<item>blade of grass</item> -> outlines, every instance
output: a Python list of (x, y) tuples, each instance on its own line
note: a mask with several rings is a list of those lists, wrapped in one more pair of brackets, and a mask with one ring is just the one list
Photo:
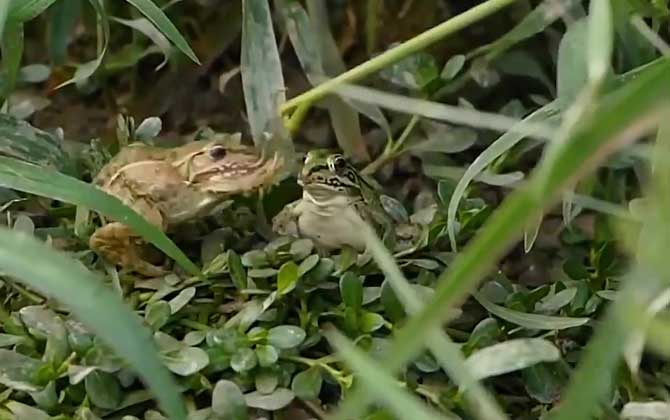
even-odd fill
[(117, 294), (103, 284), (100, 279), (63, 253), (57, 252), (30, 236), (22, 233), (4, 228), (0, 228), (0, 266), (3, 272), (19, 279), (31, 287), (58, 300), (69, 308), (76, 317), (102, 339), (117, 353), (125, 359), (153, 391), (165, 412), (171, 419), (185, 419), (186, 413), (178, 387), (167, 369), (160, 361), (153, 341), (148, 331), (143, 328), (137, 316), (122, 302)]
[(22, 23), (31, 20), (40, 15), (48, 8), (58, 0), (24, 0), (22, 1), (9, 1), (10, 6), (8, 20), (17, 23)]
[(276, 43), (272, 20), (267, 0), (243, 0), (242, 42), (241, 71), (244, 95), (250, 128), (254, 142), (257, 146), (262, 144), (265, 140), (264, 134), (271, 131), (272, 122), (279, 117), (279, 106), (285, 102), (284, 83), (280, 59)]
[[(322, 11), (326, 16), (309, 16), (305, 10), (299, 3), (280, 0), (277, 3), (286, 25), (286, 30), (294, 50), (309, 81), (314, 86), (326, 79), (326, 69), (330, 70), (330, 74), (337, 74), (346, 70), (331, 34), (323, 25), (321, 19), (327, 21), (327, 11)], [(355, 110), (345, 103), (340, 98), (332, 97), (324, 104), (328, 109), (332, 125), (339, 145), (346, 155), (360, 161), (370, 160), (364, 144), (360, 127), (359, 117)], [(309, 2), (313, 9), (322, 10), (322, 2)], [(312, 15), (321, 15), (322, 13), (313, 12)]]
[[(505, 420), (507, 417), (494, 399), (478, 381), (466, 365), (465, 359), (459, 347), (448, 336), (439, 329), (434, 329), (428, 334), (427, 345), (440, 365), (462, 390), (469, 404), (466, 408), (473, 413), (474, 417), (484, 420)], [(416, 292), (405, 278), (393, 257), (371, 227), (360, 219), (351, 221), (357, 224), (373, 257), (383, 272), (408, 313), (414, 314), (420, 311), (423, 304)], [(349, 417), (339, 417), (344, 419)]]
[(593, 0), (590, 4), (589, 24), (587, 44), (587, 53), (588, 74), (589, 78), (592, 83), (600, 83), (605, 77), (610, 70), (610, 65), (613, 46), (613, 38), (614, 32), (613, 27), (611, 6), (609, 0)]
[(637, 330), (644, 321), (644, 313), (647, 306), (661, 289), (659, 282), (655, 281), (655, 276), (648, 272), (643, 273), (637, 272), (630, 275), (625, 281), (623, 290), (620, 291), (614, 304), (608, 308), (607, 313), (598, 328), (594, 336), (586, 347), (580, 364), (572, 376), (570, 385), (562, 396), (562, 403), (555, 412), (550, 415), (549, 420), (566, 420), (578, 418), (590, 418), (595, 412), (597, 405), (601, 403), (606, 403), (605, 397), (611, 388), (612, 378), (622, 354), (624, 344), (633, 332)]
[(150, 0), (125, 0), (139, 11), (150, 21), (183, 53), (198, 65), (201, 64), (199, 60), (185, 39), (164, 12)]
[(314, 103), (332, 92), (334, 88), (343, 83), (350, 83), (364, 78), (423, 49), (447, 36), (451, 35), (514, 3), (517, 0), (489, 0), (464, 12), (429, 30), (424, 32), (409, 40), (335, 77), (284, 103), (281, 108), (282, 114), (291, 111), (302, 103)]
[[(519, 130), (517, 126), (517, 131), (510, 131), (505, 133), (497, 139), (482, 152), (477, 157), (468, 167), (462, 177), (458, 182), (448, 204), (447, 215), (447, 230), (452, 248), (455, 252), (458, 248), (456, 240), (456, 217), (458, 208), (462, 199), (465, 194), (470, 183), (474, 180), (492, 163), (500, 156), (509, 150), (525, 138), (526, 134), (525, 130)], [(546, 123), (556, 123), (560, 121), (562, 107), (556, 102), (551, 102), (531, 114), (518, 123), (518, 126), (524, 126), (529, 124)]]
[[(665, 60), (664, 64), (648, 69), (637, 78), (613, 94), (609, 95), (586, 120), (581, 122), (569, 138), (562, 142), (550, 159), (545, 159), (533, 173), (528, 184), (511, 194), (492, 215), (471, 242), (440, 277), (432, 300), (397, 333), (384, 364), (385, 369), (395, 372), (409, 359), (415, 356), (424, 344), (432, 329), (437, 328), (453, 306), (461, 302), (485, 275), (491, 267), (520, 236), (527, 221), (552, 203), (560, 194), (563, 189), (570, 185), (583, 173), (593, 169), (596, 165), (627, 142), (646, 132), (655, 125), (663, 108), (670, 106), (666, 91), (658, 87), (670, 85), (670, 61)], [(340, 408), (347, 418), (357, 417), (367, 400), (366, 396), (359, 392), (342, 403)]]
[(104, 3), (100, 0), (89, 0), (89, 2), (96, 12), (98, 25), (98, 47), (98, 55), (95, 59), (88, 62), (77, 67), (75, 73), (72, 78), (58, 85), (55, 89), (58, 89), (71, 84), (80, 83), (91, 77), (100, 66), (106, 54), (110, 36), (110, 30), (108, 16), (104, 8)]
[(487, 45), (481, 47), (473, 51), (469, 55), (469, 59), (485, 54), (487, 60), (492, 60), (514, 45), (531, 37), (543, 31), (565, 13), (577, 0), (569, 0), (559, 3), (552, 0), (544, 1), (523, 18), (514, 28), (495, 41)]
[(524, 122), (517, 119), (498, 114), (473, 110), (469, 108), (453, 106), (431, 101), (387, 93), (380, 90), (354, 85), (342, 84), (333, 89), (336, 93), (342, 96), (362, 102), (375, 104), (388, 109), (413, 115), (418, 115), (429, 118), (475, 127), (503, 131), (508, 130), (543, 139), (550, 139), (553, 132), (553, 127), (534, 121)]
[(67, 48), (70, 41), (70, 35), (73, 31), (81, 14), (81, 2), (75, 1), (61, 1), (54, 6), (48, 15), (48, 33), (47, 38), (49, 55), (54, 64), (61, 65), (65, 62), (67, 54)]
[(510, 309), (493, 303), (477, 292), (472, 292), (472, 295), (478, 303), (484, 307), (489, 312), (507, 321), (528, 329), (549, 330), (558, 330), (577, 327), (587, 324), (590, 319), (585, 317), (579, 318), (550, 316), (546, 315), (530, 313), (526, 313)]
[(4, 30), (8, 15), (10, 7), (11, 2), (7, 1), (2, 1), (4, 2), (0, 2), (0, 40), (1, 40)]
[(1, 43), (2, 61), (6, 76), (5, 86), (1, 94), (0, 101), (7, 101), (13, 90), (17, 80), (24, 49), (24, 31), (23, 24), (10, 19), (6, 23)]
[(395, 413), (398, 418), (407, 419), (417, 419), (436, 420), (446, 418), (422, 403), (419, 399), (402, 389), (397, 382), (387, 371), (358, 349), (346, 337), (335, 331), (326, 334), (330, 342), (337, 350), (342, 357), (358, 374), (356, 378), (370, 395), (383, 402)]
[(96, 187), (55, 171), (43, 168), (11, 158), (0, 156), (0, 185), (9, 188), (55, 199), (85, 207), (99, 212), (104, 215), (127, 225), (145, 240), (153, 244), (174, 260), (192, 275), (199, 275), (200, 271), (196, 265), (159, 229), (146, 221), (139, 215), (116, 198), (105, 193)]

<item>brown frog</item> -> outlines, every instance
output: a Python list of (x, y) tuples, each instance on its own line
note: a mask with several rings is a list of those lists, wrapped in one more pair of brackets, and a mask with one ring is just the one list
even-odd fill
[[(281, 165), (281, 160), (276, 153), (272, 159), (263, 159), (251, 147), (239, 145), (239, 136), (231, 135), (214, 140), (199, 140), (174, 148), (161, 148), (138, 143), (125, 147), (101, 170), (94, 180), (94, 184), (109, 194), (114, 195), (154, 225), (165, 231), (183, 222), (206, 216), (216, 206), (234, 195), (250, 193), (272, 184)], [(112, 222), (102, 226), (94, 232), (89, 241), (90, 247), (108, 261), (147, 276), (158, 276), (166, 273), (163, 268), (152, 264), (142, 258), (142, 240), (129, 227), (119, 222)]]

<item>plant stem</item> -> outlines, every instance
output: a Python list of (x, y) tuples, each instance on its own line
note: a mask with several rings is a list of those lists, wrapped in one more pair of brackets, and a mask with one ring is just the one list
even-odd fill
[(282, 114), (290, 111), (305, 102), (310, 103), (319, 100), (330, 93), (339, 85), (359, 80), (403, 59), (412, 54), (424, 49), (439, 40), (483, 19), (488, 16), (513, 3), (518, 0), (490, 0), (454, 17), (377, 56), (333, 78), (284, 103), (281, 108)]
[(365, 167), (362, 171), (363, 174), (373, 174), (387, 163), (396, 158), (399, 154), (403, 152), (403, 147), (417, 123), (419, 122), (421, 117), (417, 115), (413, 115), (412, 117), (396, 142), (389, 142), (383, 153), (378, 156), (375, 160)]

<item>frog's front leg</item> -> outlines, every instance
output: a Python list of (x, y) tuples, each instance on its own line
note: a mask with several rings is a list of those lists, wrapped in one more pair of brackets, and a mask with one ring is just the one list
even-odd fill
[(298, 221), (300, 214), (300, 205), (303, 200), (299, 199), (286, 205), (272, 220), (272, 230), (276, 233), (283, 236), (298, 237), (300, 236)]
[(146, 276), (153, 277), (164, 275), (167, 271), (163, 268), (152, 264), (146, 261), (142, 257), (142, 242), (138, 236), (127, 226), (118, 222), (114, 222), (105, 225), (95, 231), (89, 241), (89, 246), (107, 261), (114, 264), (139, 273)]
[[(130, 227), (118, 222), (112, 222), (97, 229), (89, 239), (89, 246), (106, 260), (111, 263), (118, 265), (146, 276), (159, 276), (168, 273), (165, 269), (145, 261), (142, 256), (143, 241)], [(137, 198), (132, 202), (126, 201), (137, 213), (144, 216), (145, 220), (164, 231), (164, 220), (160, 211), (147, 200), (143, 198)]]

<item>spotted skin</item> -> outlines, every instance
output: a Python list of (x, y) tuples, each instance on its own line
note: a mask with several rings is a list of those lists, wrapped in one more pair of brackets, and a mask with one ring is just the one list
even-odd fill
[[(224, 141), (195, 141), (180, 147), (169, 149), (136, 144), (124, 148), (101, 170), (94, 180), (94, 184), (109, 194), (115, 196), (158, 228), (167, 231), (184, 222), (206, 216), (215, 206), (237, 194), (248, 194), (270, 185), (274, 182), (274, 176), (282, 165), (278, 154), (271, 159), (262, 159), (251, 148), (229, 144)], [(112, 221), (97, 229), (89, 239), (89, 246), (108, 261), (147, 276), (157, 276), (165, 273), (165, 269), (151, 264), (142, 257), (142, 241), (130, 228), (117, 221)]]

